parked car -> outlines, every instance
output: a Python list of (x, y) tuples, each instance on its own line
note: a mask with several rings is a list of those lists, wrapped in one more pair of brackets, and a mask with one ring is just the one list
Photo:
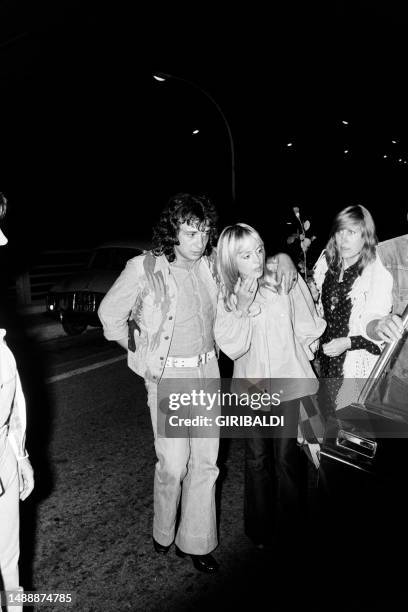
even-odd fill
[(119, 242), (104, 243), (94, 249), (84, 270), (69, 277), (54, 285), (47, 295), (46, 308), (48, 313), (61, 321), (64, 331), (69, 335), (79, 335), (89, 326), (100, 326), (100, 322), (96, 312), (104, 296), (111, 287), (128, 260), (147, 251), (151, 246), (145, 241)]

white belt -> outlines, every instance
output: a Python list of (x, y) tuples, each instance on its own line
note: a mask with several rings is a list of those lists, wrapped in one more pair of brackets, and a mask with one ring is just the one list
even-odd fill
[(182, 358), (184, 357), (168, 357), (165, 364), (165, 367), (197, 367), (202, 364), (206, 363), (215, 357), (215, 351), (214, 349), (206, 353), (201, 354), (197, 356)]

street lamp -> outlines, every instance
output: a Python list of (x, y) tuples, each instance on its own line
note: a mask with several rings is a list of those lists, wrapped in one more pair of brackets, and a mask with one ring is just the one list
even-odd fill
[(228, 134), (231, 152), (231, 191), (232, 201), (235, 205), (236, 196), (235, 177), (235, 152), (232, 134), (229, 124), (220, 106), (209, 93), (209, 92), (194, 82), (184, 78), (165, 73), (158, 72), (153, 74), (154, 79), (159, 82), (164, 82), (167, 80), (177, 80), (188, 84), (198, 90), (208, 98), (214, 105), (221, 116), (225, 125)]

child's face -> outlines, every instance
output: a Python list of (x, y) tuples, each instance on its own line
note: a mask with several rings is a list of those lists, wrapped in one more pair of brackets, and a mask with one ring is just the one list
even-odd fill
[(239, 274), (242, 279), (251, 278), (259, 278), (263, 275), (264, 267), (264, 249), (263, 245), (250, 235), (242, 240), (236, 256), (236, 263)]

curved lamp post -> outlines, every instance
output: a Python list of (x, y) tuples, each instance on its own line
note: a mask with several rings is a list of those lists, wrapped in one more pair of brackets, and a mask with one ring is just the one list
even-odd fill
[(194, 82), (184, 78), (165, 73), (158, 72), (153, 74), (154, 79), (159, 82), (163, 82), (169, 80), (177, 80), (186, 83), (199, 91), (207, 97), (214, 105), (221, 116), (225, 125), (228, 134), (231, 152), (231, 191), (232, 201), (235, 205), (236, 196), (235, 177), (235, 152), (233, 139), (231, 130), (228, 122), (220, 106), (209, 93), (209, 92), (204, 89)]

